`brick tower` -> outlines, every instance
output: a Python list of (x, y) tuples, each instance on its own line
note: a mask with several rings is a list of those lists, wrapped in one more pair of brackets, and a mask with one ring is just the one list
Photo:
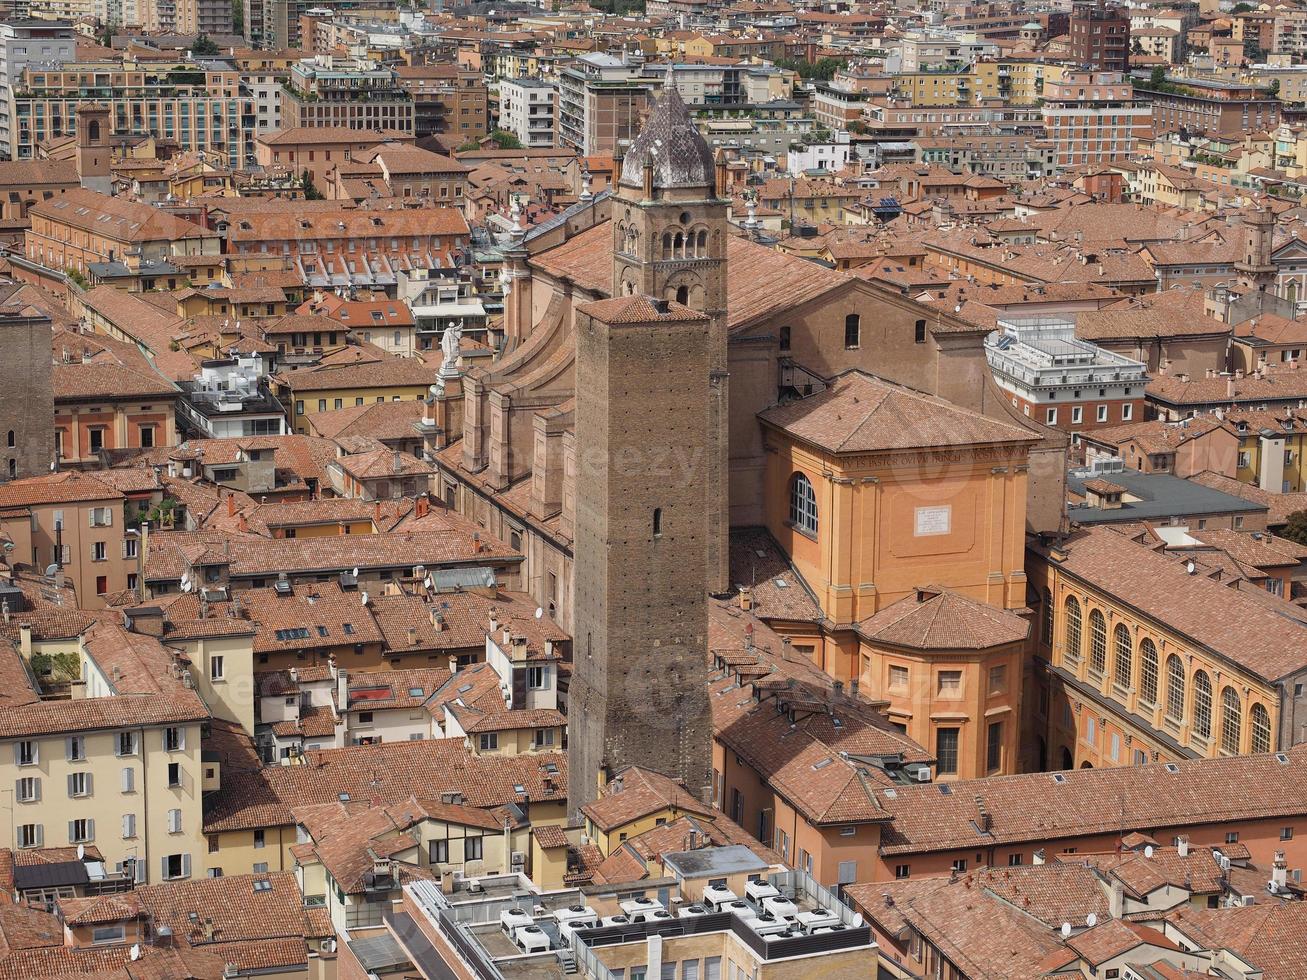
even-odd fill
[(670, 300), (707, 314), (711, 321), (711, 440), (707, 450), (713, 461), (711, 494), (705, 502), (711, 520), (707, 538), (708, 592), (723, 593), (729, 590), (727, 559), (729, 521), (726, 245), (728, 236), (727, 205), (724, 195), (725, 166), (716, 167), (712, 153), (694, 126), (670, 77), (644, 128), (624, 157), (612, 207), (613, 263), (612, 296), (643, 295)]
[(578, 307), (576, 331), (576, 440), (578, 457), (574, 589), (574, 670), (569, 699), (569, 803), (572, 811), (595, 797), (600, 776), (636, 763), (677, 777), (701, 797), (710, 793), (712, 728), (707, 689), (707, 597), (725, 576), (716, 566), (725, 560), (725, 208), (715, 193), (712, 154), (695, 131), (675, 90), (669, 85), (624, 161), (614, 207), (614, 298)]
[(1242, 258), (1233, 264), (1241, 283), (1250, 289), (1256, 289), (1262, 292), (1274, 292), (1278, 276), (1278, 270), (1272, 260), (1275, 219), (1273, 212), (1260, 206), (1255, 206), (1243, 216), (1242, 224), (1244, 233)]
[(80, 105), (76, 112), (76, 166), (81, 187), (107, 194), (111, 192), (111, 114), (110, 107), (102, 103), (91, 102)]

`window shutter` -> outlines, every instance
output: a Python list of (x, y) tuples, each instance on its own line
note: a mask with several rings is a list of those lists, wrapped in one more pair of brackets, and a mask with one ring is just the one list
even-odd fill
[(22, 742), (15, 742), (13, 746), (14, 762), (16, 766), (21, 764)]
[(36, 846), (40, 847), (44, 845), (43, 826), (42, 824), (37, 824), (34, 829), (35, 831), (35, 836)]
[(177, 732), (178, 739), (177, 744), (179, 750), (184, 750), (185, 746), (185, 728), (178, 725)]
[(76, 774), (69, 774), (66, 776), (68, 797), (73, 797), (75, 794), (75, 787), (74, 782)]
[(161, 872), (160, 874), (161, 880), (168, 880), (168, 856), (166, 855), (161, 857)]
[(142, 858), (134, 858), (135, 880), (139, 884), (146, 882), (146, 861)]
[(127, 793), (134, 792), (134, 768), (130, 767), (126, 767), (122, 769), (122, 792)]
[(93, 818), (87, 818), (86, 822), (87, 826), (87, 840), (92, 842), (95, 838), (95, 822)]
[(191, 858), (189, 853), (182, 853), (182, 873), (183, 877), (189, 877), (191, 873)]
[(93, 794), (93, 774), (89, 772), (85, 774), (85, 795), (89, 796)]
[(97, 516), (99, 508), (91, 508), (88, 513), (89, 527), (96, 527)]
[(107, 507), (103, 509), (103, 518), (104, 526), (111, 527), (113, 526), (113, 512), (112, 508)]
[(70, 843), (77, 842), (75, 825), (76, 821), (68, 821), (68, 839)]
[(62, 550), (61, 561), (66, 564), (71, 562), (71, 545), (63, 545)]
[(122, 837), (125, 839), (132, 839), (135, 835), (135, 814), (128, 813), (123, 815), (122, 820)]
[(73, 758), (72, 746), (73, 746), (73, 737), (65, 737), (65, 752), (66, 761), (71, 761)]

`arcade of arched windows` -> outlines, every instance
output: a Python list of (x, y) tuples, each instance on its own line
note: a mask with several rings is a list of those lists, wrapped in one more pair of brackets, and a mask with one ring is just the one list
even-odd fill
[(1151, 727), (1204, 757), (1266, 752), (1277, 749), (1274, 722), (1278, 707), (1271, 687), (1260, 690), (1250, 684), (1252, 679), (1235, 673), (1217, 661), (1202, 658), (1180, 644), (1120, 614), (1091, 594), (1063, 588), (1054, 593), (1044, 588), (1039, 595), (1042, 603), (1040, 640), (1054, 665), (1133, 715), (1145, 718)]

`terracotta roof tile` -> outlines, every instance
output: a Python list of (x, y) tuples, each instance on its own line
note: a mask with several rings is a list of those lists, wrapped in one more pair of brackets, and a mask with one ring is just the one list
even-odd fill
[(759, 417), (766, 424), (778, 428), (793, 437), (832, 452), (860, 452), (916, 448), (939, 448), (980, 444), (1034, 442), (1038, 438), (1022, 428), (962, 409), (950, 402), (855, 370), (837, 376), (823, 392), (763, 411)]
[(916, 593), (885, 608), (858, 624), (858, 632), (873, 643), (924, 650), (988, 649), (1025, 640), (1029, 631), (1029, 623), (1016, 614), (938, 587), (919, 588)]

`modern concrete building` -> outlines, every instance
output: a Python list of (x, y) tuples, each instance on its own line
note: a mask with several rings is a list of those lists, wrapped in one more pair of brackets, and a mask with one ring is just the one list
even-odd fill
[(537, 79), (503, 79), (499, 84), (500, 102), (499, 128), (512, 133), (526, 148), (553, 147), (557, 145), (557, 132), (555, 102), (557, 89), (552, 83)]
[(1056, 145), (1056, 163), (1058, 167), (1105, 163), (1126, 157), (1133, 152), (1135, 140), (1147, 131), (1150, 115), (1147, 105), (1136, 100), (1131, 82), (1119, 72), (1075, 71), (1066, 73), (1058, 80), (1046, 81), (1042, 114), (1047, 137)]
[(394, 69), (373, 64), (337, 60), (330, 56), (320, 56), (310, 61), (302, 61), (291, 67), (290, 76), (281, 92), (281, 122), (284, 128), (305, 127), (343, 127), (372, 130), (392, 130), (412, 134), (414, 126), (414, 105), (412, 96), (401, 86)]
[(1143, 418), (1145, 387), (1149, 383), (1144, 364), (1075, 338), (1075, 324), (1071, 320), (1048, 316), (998, 320), (998, 328), (986, 340), (986, 354), (997, 385), (1011, 397), (1013, 406), (1040, 422), (1075, 434), (1099, 426), (1115, 425)]
[(13, 95), (12, 87), (29, 65), (52, 65), (75, 60), (75, 35), (70, 23), (58, 21), (27, 19), (0, 23), (0, 118), (0, 157), (7, 159), (15, 157), (11, 129)]
[(591, 53), (582, 56), (558, 74), (559, 84), (557, 113), (559, 145), (578, 148), (582, 155), (611, 154), (620, 143), (632, 141), (640, 130), (642, 118), (648, 106), (650, 83), (639, 76), (639, 64), (605, 54)]

